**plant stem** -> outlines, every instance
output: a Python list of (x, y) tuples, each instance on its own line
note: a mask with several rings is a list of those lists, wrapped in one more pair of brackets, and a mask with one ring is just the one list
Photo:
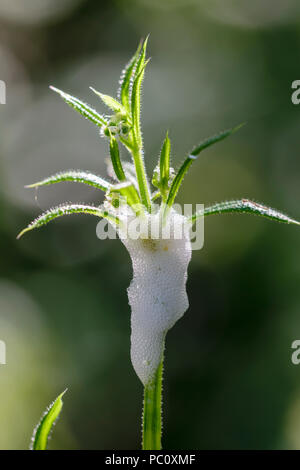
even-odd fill
[(161, 439), (162, 417), (162, 384), (163, 362), (163, 358), (153, 379), (150, 383), (145, 386), (144, 391), (143, 427), (142, 450), (161, 450)]

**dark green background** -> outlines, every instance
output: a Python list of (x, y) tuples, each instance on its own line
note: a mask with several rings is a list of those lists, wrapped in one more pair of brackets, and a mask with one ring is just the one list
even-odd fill
[[(142, 388), (129, 362), (130, 314), (125, 291), (132, 275), (129, 256), (119, 241), (100, 241), (95, 237), (96, 219), (83, 216), (58, 221), (17, 241), (15, 235), (42, 210), (60, 202), (98, 202), (98, 191), (70, 184), (46, 188), (36, 194), (23, 186), (62, 169), (81, 168), (105, 175), (106, 142), (100, 140), (96, 129), (69, 109), (48, 88), (49, 83), (72, 93), (105, 111), (89, 90), (90, 84), (105, 93), (115, 93), (121, 69), (135, 49), (140, 38), (150, 32), (149, 54), (152, 58), (144, 82), (143, 119), (147, 169), (154, 168), (165, 131), (169, 129), (174, 167), (200, 139), (247, 120), (247, 125), (238, 134), (206, 151), (192, 168), (179, 195), (179, 202), (202, 203), (244, 197), (267, 203), (300, 219), (299, 184), (300, 108), (291, 103), (291, 82), (300, 78), (300, 9), (298, 0), (275, 2), (220, 0), (135, 0), (121, 1), (46, 0), (2, 1), (0, 8), (0, 78), (7, 83), (7, 105), (0, 105), (0, 159), (1, 170), (0, 203), (0, 338), (7, 343), (7, 366), (0, 366), (0, 448), (27, 448), (32, 429), (46, 405), (68, 386), (62, 418), (57, 424), (50, 447), (69, 449), (131, 449), (140, 447)], [(204, 249), (193, 253), (187, 288), (191, 308), (168, 334), (164, 378), (164, 429), (163, 446), (167, 449), (250, 449), (300, 448), (300, 368), (291, 363), (291, 341), (300, 338), (300, 276), (299, 229), (244, 215), (211, 217), (206, 221)]]

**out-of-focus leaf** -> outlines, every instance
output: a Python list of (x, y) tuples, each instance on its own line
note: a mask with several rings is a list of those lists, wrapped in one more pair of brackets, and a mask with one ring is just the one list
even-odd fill
[(199, 144), (195, 147), (194, 148), (190, 154), (190, 156), (192, 156), (196, 157), (205, 149), (214, 144), (223, 140), (236, 132), (242, 127), (246, 124), (242, 123), (234, 127), (221, 132), (218, 134), (210, 137), (206, 139)]
[(36, 427), (33, 434), (32, 438), (31, 449), (34, 450), (46, 450), (48, 441), (49, 435), (55, 423), (58, 418), (63, 406), (62, 398), (66, 391), (59, 395), (55, 401), (50, 405), (43, 415), (39, 423)]
[(166, 208), (168, 208), (172, 206), (179, 189), (183, 181), (184, 177), (192, 163), (196, 160), (200, 153), (205, 149), (214, 144), (223, 140), (238, 130), (244, 124), (242, 124), (235, 127), (222, 132), (214, 136), (210, 137), (206, 139), (192, 150), (190, 154), (185, 160), (181, 166), (173, 181), (169, 191), (167, 199)]
[(153, 203), (156, 199), (157, 199), (161, 197), (161, 193), (158, 189), (158, 191), (156, 191), (153, 193), (151, 199)]

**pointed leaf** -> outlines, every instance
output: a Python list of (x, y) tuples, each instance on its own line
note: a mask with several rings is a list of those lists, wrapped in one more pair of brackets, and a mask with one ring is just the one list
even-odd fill
[(107, 122), (105, 118), (87, 104), (83, 102), (75, 97), (64, 92), (52, 86), (49, 87), (63, 98), (65, 102), (82, 115), (89, 120), (99, 127), (106, 126)]
[(203, 211), (194, 214), (190, 219), (191, 222), (195, 222), (199, 218), (204, 216), (216, 214), (233, 213), (247, 213), (256, 215), (268, 218), (272, 220), (284, 223), (300, 225), (300, 222), (299, 222), (280, 212), (274, 209), (252, 201), (245, 199), (229, 201), (217, 203), (209, 207), (205, 207)]
[(160, 187), (163, 198), (164, 200), (165, 198), (165, 194), (168, 189), (170, 170), (170, 140), (167, 133), (161, 150), (160, 159)]
[(120, 180), (118, 181), (122, 181), (126, 180), (126, 178), (122, 165), (120, 157), (119, 146), (117, 140), (111, 134), (110, 139), (110, 154), (113, 167), (116, 177)]
[(226, 130), (206, 139), (196, 146), (192, 151), (190, 155), (191, 156), (197, 157), (203, 150), (214, 144), (223, 140), (236, 132), (242, 127), (246, 124), (245, 123), (241, 123), (233, 128)]
[(131, 146), (130, 150), (133, 158), (136, 170), (136, 176), (138, 184), (141, 201), (147, 210), (151, 212), (151, 202), (149, 186), (143, 156), (143, 146), (142, 135), (140, 125), (140, 115), (141, 93), (141, 86), (145, 68), (147, 64), (145, 61), (147, 42), (148, 38), (145, 39), (140, 55), (135, 68), (134, 79), (131, 96), (132, 133)]
[(55, 401), (50, 405), (43, 415), (39, 423), (35, 429), (33, 434), (31, 448), (33, 450), (46, 450), (49, 436), (51, 430), (55, 423), (58, 418), (63, 406), (62, 398), (66, 391), (59, 395)]
[(61, 172), (46, 178), (36, 183), (25, 186), (27, 188), (33, 188), (57, 183), (62, 182), (77, 182), (86, 184), (102, 190), (103, 191), (107, 191), (111, 185), (106, 181), (100, 177), (92, 173), (79, 170), (69, 170)]
[(148, 59), (144, 64), (141, 70), (134, 80), (132, 91), (132, 123), (134, 139), (135, 142), (141, 149), (143, 144), (142, 137), (140, 122), (141, 98), (141, 86), (143, 81), (145, 69), (150, 59)]
[(184, 177), (192, 163), (196, 160), (198, 156), (203, 150), (216, 143), (221, 141), (235, 132), (244, 124), (242, 124), (233, 128), (222, 132), (205, 140), (200, 144), (196, 147), (193, 150), (183, 163), (180, 168), (174, 179), (170, 188), (167, 200), (167, 207), (171, 207), (174, 201), (178, 191), (183, 181)]
[(122, 113), (126, 114), (126, 110), (123, 105), (116, 100), (112, 97), (108, 95), (103, 94), (99, 92), (92, 87), (89, 88), (103, 101), (105, 105), (111, 109), (114, 113)]
[(149, 61), (145, 62), (146, 54), (146, 49), (148, 40), (148, 36), (143, 44), (141, 52), (139, 58), (137, 62), (135, 71), (135, 75), (133, 83), (131, 99), (132, 122), (133, 128), (134, 138), (137, 144), (141, 147), (142, 145), (142, 141), (140, 125), (140, 119), (141, 97), (141, 87), (144, 75), (145, 68), (148, 62)]
[(142, 43), (140, 43), (137, 50), (132, 58), (123, 71), (120, 80), (119, 96), (123, 105), (129, 114), (131, 113), (131, 95), (130, 91), (131, 91), (132, 78), (134, 74), (136, 65), (141, 49)]
[(111, 221), (116, 224), (120, 222), (118, 218), (110, 214), (104, 209), (100, 207), (96, 207), (91, 205), (75, 204), (63, 204), (53, 208), (45, 212), (37, 218), (18, 234), (17, 239), (21, 238), (25, 233), (34, 229), (42, 226), (57, 218), (65, 215), (78, 214), (89, 214), (105, 218)]

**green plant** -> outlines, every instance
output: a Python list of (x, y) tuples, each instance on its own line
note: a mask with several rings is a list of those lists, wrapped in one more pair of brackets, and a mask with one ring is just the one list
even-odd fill
[(34, 430), (32, 438), (31, 447), (32, 450), (46, 450), (50, 433), (58, 418), (63, 406), (62, 398), (66, 391), (65, 391), (59, 395), (54, 402), (50, 405), (42, 416), (40, 421)]
[[(51, 86), (68, 104), (100, 129), (101, 136), (108, 139), (111, 161), (113, 170), (112, 181), (107, 181), (100, 177), (88, 172), (71, 170), (59, 173), (27, 187), (32, 188), (67, 181), (84, 183), (105, 192), (105, 202), (99, 206), (76, 204), (66, 204), (53, 208), (41, 215), (19, 234), (19, 238), (26, 232), (39, 227), (60, 216), (78, 213), (91, 214), (108, 220), (116, 230), (121, 240), (128, 250), (132, 260), (133, 270), (133, 279), (128, 290), (129, 303), (131, 307), (131, 358), (133, 366), (144, 386), (143, 441), (143, 449), (161, 449), (161, 404), (163, 357), (166, 333), (188, 309), (188, 300), (185, 288), (187, 276), (187, 269), (191, 256), (191, 244), (188, 233), (192, 225), (200, 219), (209, 215), (229, 213), (250, 213), (288, 224), (299, 224), (299, 222), (271, 208), (245, 199), (223, 202), (205, 208), (188, 217), (180, 214), (174, 208), (175, 199), (188, 170), (203, 150), (235, 133), (241, 126), (235, 127), (205, 140), (193, 148), (176, 172), (170, 165), (170, 140), (167, 134), (163, 143), (158, 162), (152, 177), (152, 184), (155, 190), (151, 190), (145, 168), (143, 145), (140, 117), (141, 111), (141, 88), (147, 63), (146, 54), (147, 38), (138, 48), (135, 54), (122, 73), (118, 100), (91, 89), (113, 113), (108, 116), (102, 115), (80, 100)], [(120, 144), (127, 149), (132, 161), (123, 161), (120, 156)], [(139, 225), (138, 236), (128, 235), (128, 220), (135, 228)], [(164, 238), (161, 234), (161, 229), (168, 227), (170, 237)], [(175, 233), (178, 228), (183, 229), (182, 239), (178, 239)], [(150, 228), (153, 224), (158, 230), (158, 236), (154, 236)]]

